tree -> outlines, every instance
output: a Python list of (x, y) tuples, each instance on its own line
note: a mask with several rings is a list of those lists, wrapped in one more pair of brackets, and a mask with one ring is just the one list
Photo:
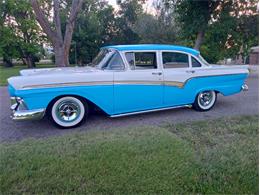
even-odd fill
[(225, 3), (229, 1), (221, 0), (214, 1), (210, 0), (188, 1), (190, 0), (177, 0), (175, 6), (176, 4), (177, 19), (181, 25), (182, 30), (183, 28), (184, 36), (190, 37), (188, 38), (193, 39), (194, 35), (196, 35), (196, 37), (194, 45), (194, 49), (195, 49), (199, 50), (201, 45), (203, 42), (205, 35), (206, 32), (209, 26), (212, 22), (212, 20), (216, 19), (217, 16), (221, 10), (221, 7), (225, 6)]
[(15, 54), (15, 53), (12, 46), (15, 44), (14, 40), (12, 36), (12, 30), (9, 26), (5, 24), (6, 22), (6, 18), (8, 14), (8, 7), (9, 7), (7, 3), (3, 1), (0, 1), (0, 38), (0, 56), (4, 57), (3, 58), (3, 63), (5, 67), (13, 67), (12, 58)]
[(232, 1), (228, 0), (210, 1), (212, 0), (199, 1), (177, 0), (175, 3), (175, 7), (177, 15), (177, 21), (180, 27), (181, 31), (179, 39), (184, 41), (181, 42), (196, 49), (201, 51), (209, 61), (214, 63), (227, 57), (234, 57), (240, 53), (246, 59), (251, 46), (258, 43), (258, 23), (257, 0), (240, 0)]
[(19, 58), (23, 60), (26, 65), (30, 68), (35, 66), (36, 54), (39, 52), (41, 36), (40, 30), (38, 25), (34, 17), (30, 4), (27, 0), (14, 1), (10, 0), (11, 1), (1, 1), (0, 12), (1, 10), (1, 24), (2, 28), (0, 30), (1, 39), (0, 40), (0, 52), (3, 56), (4, 66), (12, 66), (12, 58)]
[(20, 57), (25, 63), (30, 68), (35, 67), (35, 61), (38, 61), (37, 57), (37, 53), (41, 52), (40, 51), (40, 46), (42, 39), (41, 35), (41, 31), (36, 21), (32, 10), (28, 1), (26, 0), (22, 0), (18, 1), (14, 1), (13, 9), (10, 9), (10, 15), (13, 17), (14, 21), (10, 25), (14, 32), (17, 38), (17, 43), (16, 48), (19, 53)]
[[(48, 17), (51, 17), (47, 15), (46, 16), (44, 11), (37, 0), (31, 0), (31, 4), (35, 14), (37, 20), (53, 46), (55, 55), (55, 62), (56, 66), (68, 66), (69, 64), (69, 52), (71, 44), (72, 36), (76, 18), (81, 8), (83, 1), (84, 0), (74, 0), (72, 1), (70, 10), (67, 14), (67, 18), (65, 31), (66, 32), (62, 33), (60, 13), (61, 5), (61, 1), (59, 0), (53, 0), (53, 10), (54, 14), (53, 19), (54, 23), (54, 27), (52, 27), (52, 23), (49, 22)], [(62, 6), (66, 6), (64, 7), (71, 5), (67, 2), (63, 0), (62, 5)]]
[[(70, 51), (70, 63), (76, 63), (80, 65), (86, 64), (91, 62), (98, 52), (100, 47), (110, 44), (114, 44), (116, 39), (118, 30), (115, 24), (115, 18), (114, 11), (113, 7), (106, 2), (102, 1), (90, 0), (83, 1), (82, 10), (78, 16), (75, 24), (75, 28), (72, 39), (72, 44), (73, 46)], [(62, 26), (66, 26), (63, 20), (62, 22)]]
[(242, 3), (236, 2), (235, 1), (234, 7), (237, 7), (236, 8), (232, 14), (233, 14), (237, 21), (237, 27), (234, 29), (233, 34), (233, 42), (238, 48), (239, 46), (239, 54), (242, 55), (243, 61), (245, 64), (251, 48), (251, 47), (259, 44), (259, 14), (257, 10), (257, 5), (258, 1), (250, 0), (252, 1), (246, 1)]
[[(218, 19), (215, 23), (211, 25), (207, 32), (205, 39), (205, 43), (201, 50), (202, 52), (207, 54), (212, 62), (216, 62), (221, 59), (228, 58), (236, 58), (236, 56), (241, 55), (243, 59), (243, 63), (246, 63), (249, 52), (252, 46), (258, 45), (258, 38), (259, 40), (258, 31), (258, 15), (256, 3), (251, 2), (240, 1), (242, 2), (236, 1), (234, 2), (230, 1), (230, 3), (224, 7), (222, 11), (219, 15)], [(208, 49), (208, 51), (204, 51), (205, 45)]]
[(138, 18), (143, 12), (142, 3), (144, 3), (144, 0), (127, 0), (121, 1), (123, 0), (118, 0), (117, 2), (120, 8), (117, 14), (118, 16), (116, 22), (116, 24), (119, 30), (118, 32), (117, 43), (126, 44), (134, 44), (139, 42), (140, 38), (136, 32), (134, 32), (133, 27), (136, 22), (137, 22)]
[[(77, 64), (82, 65), (91, 62), (97, 53), (100, 47), (113, 44), (122, 44), (139, 43), (140, 38), (134, 28), (139, 16), (142, 14), (142, 6), (140, 1), (133, 0), (128, 0), (123, 2), (119, 2), (120, 8), (116, 14), (115, 10), (107, 2), (100, 0), (83, 0), (82, 10), (79, 14), (76, 21), (72, 40), (73, 42), (73, 46), (70, 53), (70, 61), (75, 64), (75, 59), (77, 59)], [(62, 26), (64, 26), (64, 22), (62, 22)]]
[(141, 43), (155, 43), (174, 44), (178, 43), (177, 36), (179, 30), (177, 26), (174, 18), (175, 16), (173, 12), (173, 8), (172, 4), (165, 3), (159, 0), (155, 1), (154, 0), (153, 6), (155, 10), (155, 14), (143, 13), (138, 15), (138, 19), (137, 20), (133, 26), (133, 30), (138, 34)]
[(143, 43), (156, 43), (161, 44), (159, 43), (166, 44), (175, 44), (178, 42), (177, 37), (177, 29), (175, 28), (173, 23), (171, 23), (167, 24), (161, 17), (161, 16), (157, 17), (149, 14), (142, 14), (134, 25), (133, 28), (134, 32), (138, 34), (140, 41), (138, 42)]

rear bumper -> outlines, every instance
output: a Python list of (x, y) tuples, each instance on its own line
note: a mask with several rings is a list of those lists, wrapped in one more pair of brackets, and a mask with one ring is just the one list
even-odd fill
[(248, 91), (248, 86), (245, 84), (244, 83), (241, 87), (242, 91)]
[(26, 105), (22, 99), (17, 97), (11, 97), (11, 109), (12, 113), (10, 117), (12, 117), (10, 118), (17, 121), (26, 120), (38, 120), (44, 117), (45, 113), (45, 109), (38, 109), (28, 110)]

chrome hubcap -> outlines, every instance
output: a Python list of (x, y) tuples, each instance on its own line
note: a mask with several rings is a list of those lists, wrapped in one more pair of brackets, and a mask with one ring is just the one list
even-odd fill
[(200, 93), (199, 98), (199, 103), (203, 106), (207, 106), (212, 102), (213, 96), (213, 92), (209, 91), (204, 92)]
[(78, 104), (76, 102), (72, 101), (66, 101), (62, 102), (58, 105), (56, 110), (56, 114), (59, 119), (60, 120), (66, 122), (71, 122), (75, 120), (79, 117), (80, 113), (80, 108)]

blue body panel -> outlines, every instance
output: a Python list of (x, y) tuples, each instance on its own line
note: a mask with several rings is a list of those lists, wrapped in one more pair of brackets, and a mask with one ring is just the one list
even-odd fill
[(232, 75), (215, 76), (203, 77), (199, 77), (193, 78), (187, 81), (183, 88), (173, 86), (161, 85), (126, 84), (110, 85), (77, 86), (73, 87), (44, 88), (40, 89), (16, 90), (11, 86), (9, 84), (9, 92), (11, 96), (18, 96), (23, 98), (29, 109), (33, 109), (46, 108), (48, 105), (55, 97), (63, 95), (76, 95), (84, 97), (98, 106), (108, 114), (111, 115), (130, 112), (173, 106), (189, 104), (193, 103), (198, 93), (205, 90), (214, 90), (219, 92), (226, 96), (227, 95), (231, 95), (240, 92), (243, 84), (248, 75), (249, 74), (236, 74)]
[(183, 88), (174, 87), (170, 86), (164, 86), (164, 104), (166, 107), (169, 106), (174, 106), (193, 103), (194, 102), (196, 97), (199, 92), (209, 90), (213, 90), (219, 92), (225, 96), (226, 96), (238, 93), (241, 91), (241, 87), (244, 83), (245, 79), (247, 78), (247, 74), (233, 74), (235, 75), (221, 76), (217, 76), (201, 77), (193, 78), (187, 82)]
[(132, 112), (142, 110), (148, 110), (153, 108), (162, 107), (163, 105), (163, 85), (135, 85), (131, 84), (133, 85), (115, 85), (114, 88), (114, 108), (115, 114), (130, 112)]
[(79, 86), (69, 87), (47, 88), (37, 89), (21, 90), (17, 90), (15, 93), (16, 96), (21, 97), (23, 98), (27, 105), (29, 109), (33, 109), (46, 108), (51, 101), (55, 98), (59, 96), (66, 95), (76, 95), (81, 96), (86, 98), (90, 101), (94, 103), (104, 110), (107, 113), (113, 113), (113, 85), (100, 85), (95, 86)]
[(200, 54), (200, 52), (194, 49), (186, 47), (180, 46), (171, 45), (155, 44), (140, 44), (136, 45), (118, 45), (106, 46), (102, 48), (112, 48), (120, 51), (135, 50), (170, 50), (181, 51), (186, 52), (192, 54), (196, 56)]

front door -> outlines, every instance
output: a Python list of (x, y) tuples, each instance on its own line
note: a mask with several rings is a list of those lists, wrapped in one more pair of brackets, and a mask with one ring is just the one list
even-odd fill
[(158, 53), (154, 51), (136, 52), (125, 52), (124, 54), (129, 67), (127, 70), (123, 71), (114, 72), (114, 113), (118, 114), (138, 111), (142, 111), (162, 107), (163, 99), (163, 76), (162, 72), (161, 67), (158, 66)]

